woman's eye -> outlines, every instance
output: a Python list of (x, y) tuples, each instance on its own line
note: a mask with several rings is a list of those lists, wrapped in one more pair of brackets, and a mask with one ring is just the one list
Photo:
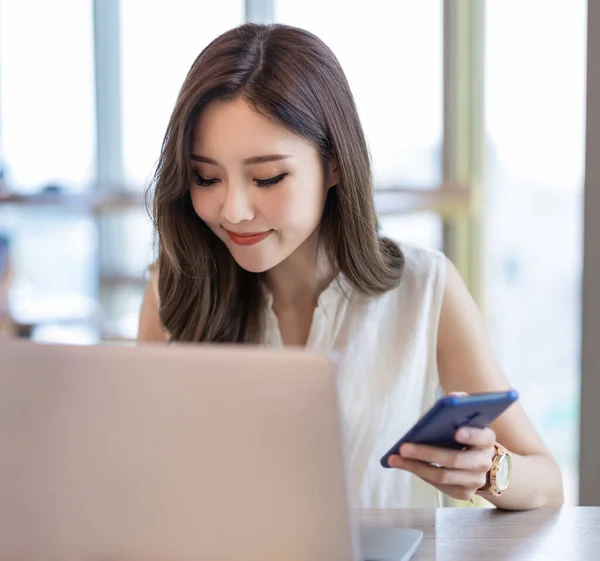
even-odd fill
[(289, 173), (284, 173), (274, 177), (265, 179), (255, 179), (256, 184), (260, 187), (267, 187), (272, 186), (282, 181), (288, 174)]
[[(270, 178), (264, 179), (254, 179), (255, 183), (260, 187), (267, 187), (272, 186), (280, 182), (289, 174), (284, 173)], [(194, 172), (195, 180), (196, 183), (201, 186), (206, 187), (213, 185), (220, 180), (217, 178), (205, 178), (201, 176), (198, 172)]]
[(202, 177), (199, 173), (195, 172), (195, 182), (199, 185), (205, 187), (211, 186), (212, 185), (219, 181), (218, 180), (217, 178), (207, 179)]

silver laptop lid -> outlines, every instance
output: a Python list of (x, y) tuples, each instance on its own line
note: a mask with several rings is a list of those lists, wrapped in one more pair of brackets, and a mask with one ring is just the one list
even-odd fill
[(346, 487), (334, 367), (327, 358), (302, 351), (272, 350), (244, 347), (67, 347), (0, 341), (0, 559), (114, 559), (167, 560), (326, 561), (356, 559), (357, 552)]

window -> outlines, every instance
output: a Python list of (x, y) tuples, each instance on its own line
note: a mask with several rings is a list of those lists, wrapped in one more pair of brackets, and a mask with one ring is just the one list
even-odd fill
[(121, 23), (123, 144), (125, 175), (126, 182), (135, 188), (142, 188), (148, 183), (158, 159), (164, 134), (180, 88), (191, 65), (203, 48), (213, 39), (225, 31), (242, 23), (244, 19), (244, 0), (199, 1), (189, 0), (171, 0), (167, 2), (149, 2), (142, 0), (121, 0)]
[(40, 2), (36, 0), (0, 0), (0, 51), (2, 58), (0, 68), (0, 121), (2, 128), (0, 151), (0, 163), (13, 190), (28, 193), (35, 192), (49, 185), (57, 185), (72, 191), (81, 191), (91, 188), (94, 179), (95, 109), (91, 2), (87, 0), (58, 0), (51, 2)]
[(441, 182), (442, 98), (443, 57), (442, 0), (377, 0), (364, 4), (354, 4), (341, 0), (303, 0), (276, 0), (276, 21), (308, 29), (324, 40), (338, 58), (347, 76), (354, 95), (373, 158), (375, 181), (379, 187), (437, 187)]
[[(95, 126), (92, 16), (91, 2), (83, 0), (59, 0), (47, 3), (30, 0), (0, 0), (0, 52), (2, 56), (0, 67), (0, 165), (12, 193), (31, 194), (53, 186), (63, 192), (82, 193), (93, 189), (94, 173)], [(37, 339), (53, 339), (60, 332), (59, 340), (67, 342), (91, 342), (95, 339), (90, 329), (97, 310), (96, 300), (97, 272), (95, 253), (97, 240), (93, 221), (90, 217), (55, 206), (25, 206), (16, 208), (0, 207), (0, 234), (8, 236), (14, 273), (10, 294), (11, 313), (18, 322), (37, 326), (32, 335)]]
[[(522, 395), (522, 402), (545, 441), (560, 462), (565, 478), (566, 501), (574, 505), (577, 500), (577, 469), (579, 400), (580, 279), (581, 275), (585, 92), (586, 70), (586, 2), (582, 0), (564, 0), (557, 2), (506, 0), (488, 3), (487, 15), (486, 76), (487, 165), (486, 182), (487, 213), (485, 217), (487, 244), (486, 296), (493, 341), (503, 368)], [(530, 40), (535, 29), (535, 41)]]
[(96, 343), (95, 327), (98, 308), (96, 299), (97, 283), (97, 266), (96, 259), (97, 239), (94, 221), (88, 216), (67, 210), (29, 207), (0, 208), (0, 223), (3, 234), (10, 240), (10, 252), (14, 275), (10, 294), (11, 314), (20, 324), (36, 326), (31, 336), (37, 340), (54, 340), (59, 333), (59, 341), (73, 343)]
[(435, 250), (442, 250), (443, 240), (442, 221), (438, 215), (430, 212), (422, 212), (420, 213), (401, 215), (388, 215), (380, 216), (379, 221), (382, 234), (397, 242)]
[[(141, 192), (149, 185), (159, 156), (163, 138), (179, 90), (192, 63), (204, 47), (215, 37), (224, 31), (241, 23), (244, 17), (244, 0), (228, 0), (217, 3), (204, 1), (177, 0), (166, 3), (150, 3), (137, 0), (120, 0), (121, 68), (124, 184), (130, 189)], [(152, 224), (146, 210), (141, 207), (127, 211), (111, 212), (101, 217), (100, 293), (102, 337), (110, 339), (130, 339), (136, 336), (140, 304), (146, 283), (146, 268), (153, 258)]]

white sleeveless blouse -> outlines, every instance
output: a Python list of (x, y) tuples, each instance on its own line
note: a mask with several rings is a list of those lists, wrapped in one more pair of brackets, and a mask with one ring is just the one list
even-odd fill
[[(344, 277), (337, 277), (319, 297), (306, 346), (317, 351), (336, 351), (340, 356), (339, 382), (341, 410), (347, 442), (346, 447), (354, 506), (361, 509), (396, 508), (427, 508), (439, 506), (437, 490), (408, 472), (383, 468), (379, 459), (434, 403), (439, 385), (437, 362), (437, 333), (445, 283), (445, 258), (443, 253), (401, 245), (406, 260), (404, 274), (398, 287), (378, 297), (366, 297), (357, 293)], [(272, 310), (272, 299), (269, 294), (264, 345), (283, 347), (276, 316)]]

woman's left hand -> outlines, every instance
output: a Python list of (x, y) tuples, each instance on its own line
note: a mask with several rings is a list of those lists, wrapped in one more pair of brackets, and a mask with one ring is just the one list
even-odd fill
[(485, 485), (487, 472), (491, 469), (493, 459), (497, 453), (494, 447), (496, 436), (493, 430), (489, 428), (462, 427), (456, 431), (455, 438), (457, 442), (464, 444), (467, 448), (463, 450), (456, 450), (420, 444), (404, 443), (400, 450), (400, 454), (391, 456), (389, 460), (389, 467), (401, 469), (411, 472), (449, 496), (461, 500), (470, 500), (479, 488)]

